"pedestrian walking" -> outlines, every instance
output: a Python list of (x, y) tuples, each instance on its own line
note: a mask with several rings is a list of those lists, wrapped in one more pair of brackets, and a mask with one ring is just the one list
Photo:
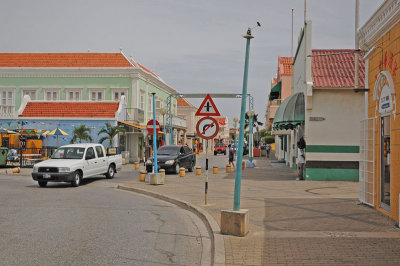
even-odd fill
[(271, 149), (271, 145), (269, 144), (267, 144), (266, 147), (267, 158), (269, 158), (270, 153)]
[(231, 148), (231, 144), (229, 144), (228, 147), (229, 148), (228, 151), (229, 164), (230, 166), (232, 163), (232, 167), (235, 167), (234, 160), (234, 151), (232, 147)]
[(306, 145), (305, 141), (303, 137), (301, 137), (299, 141), (297, 143), (297, 158), (298, 174), (298, 178), (295, 179), (298, 180), (302, 180), (304, 179), (303, 176), (305, 161), (305, 151)]

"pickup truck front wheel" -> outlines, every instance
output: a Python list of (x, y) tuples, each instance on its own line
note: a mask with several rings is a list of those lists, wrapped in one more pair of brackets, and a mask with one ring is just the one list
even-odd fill
[(110, 165), (106, 174), (106, 178), (109, 179), (110, 179), (114, 178), (115, 172), (115, 167), (112, 165)]
[(82, 175), (79, 171), (75, 171), (73, 181), (72, 179), (71, 185), (74, 187), (78, 187), (81, 183), (82, 179)]

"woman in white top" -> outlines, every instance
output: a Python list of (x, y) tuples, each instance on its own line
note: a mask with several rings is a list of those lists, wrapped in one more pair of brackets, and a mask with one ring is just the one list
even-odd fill
[(305, 161), (305, 147), (306, 145), (303, 137), (301, 137), (299, 141), (297, 143), (297, 149), (298, 147), (297, 154), (298, 178), (295, 180), (302, 180), (304, 179), (303, 176)]

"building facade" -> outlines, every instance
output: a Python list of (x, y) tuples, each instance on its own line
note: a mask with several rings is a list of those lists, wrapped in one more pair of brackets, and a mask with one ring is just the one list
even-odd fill
[[(156, 94), (155, 101), (156, 113), (159, 118), (159, 112), (166, 104), (168, 96), (177, 92), (163, 81), (160, 77), (131, 58), (128, 58), (122, 53), (0, 53), (0, 119), (17, 120), (17, 111), (23, 103), (24, 96), (28, 95), (32, 101), (87, 101), (91, 102), (106, 101), (119, 101), (122, 96), (126, 96), (125, 122), (128, 122), (129, 132), (126, 147), (130, 153), (130, 161), (140, 160), (144, 157), (139, 148), (145, 140), (146, 133), (141, 129), (153, 116), (152, 92)], [(176, 116), (177, 112), (177, 106), (176, 99), (172, 98), (171, 113)]]
[[(296, 143), (303, 136), (306, 142), (306, 159), (305, 180), (335, 180), (358, 181), (359, 165), (358, 161), (360, 136), (358, 128), (353, 126), (362, 119), (364, 112), (364, 95), (354, 89), (355, 57), (353, 49), (328, 49), (322, 50), (312, 49), (311, 39), (311, 21), (307, 21), (300, 35), (297, 49), (293, 64), (293, 94), (281, 104), (274, 121), (273, 127), (277, 130), (288, 130), (287, 138), (281, 146), (285, 149), (285, 161), (291, 166), (296, 167), (297, 148)], [(359, 85), (364, 86), (364, 62), (359, 62)]]
[(360, 200), (372, 206), (395, 221), (399, 222), (400, 168), (400, 122), (398, 116), (399, 112), (397, 108), (399, 103), (400, 83), (400, 0), (386, 0), (364, 25), (359, 29), (358, 34), (361, 50), (365, 52), (364, 58), (366, 66), (365, 114), (361, 126), (361, 132), (360, 181)]

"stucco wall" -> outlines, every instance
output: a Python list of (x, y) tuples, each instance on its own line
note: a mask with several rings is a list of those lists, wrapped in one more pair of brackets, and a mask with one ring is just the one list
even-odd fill
[[(376, 208), (398, 222), (399, 222), (399, 203), (398, 199), (400, 192), (400, 124), (399, 112), (400, 78), (400, 23), (398, 23), (380, 39), (374, 44), (380, 47), (369, 57), (368, 80), (368, 84), (370, 89), (368, 93), (368, 117), (377, 117), (375, 127), (375, 176), (374, 180), (375, 190), (375, 197), (374, 202)], [(388, 71), (393, 81), (395, 94), (395, 99), (396, 116), (392, 112), (390, 121), (391, 127), (390, 135), (391, 139), (391, 143), (390, 148), (391, 152), (390, 165), (391, 163), (390, 178), (390, 198), (391, 204), (390, 213), (380, 208), (381, 186), (381, 175), (380, 171), (381, 167), (381, 155), (380, 150), (381, 146), (380, 133), (380, 120), (381, 116), (377, 110), (378, 103), (381, 91), (380, 88), (377, 93), (378, 101), (374, 99), (374, 87), (380, 71)]]

